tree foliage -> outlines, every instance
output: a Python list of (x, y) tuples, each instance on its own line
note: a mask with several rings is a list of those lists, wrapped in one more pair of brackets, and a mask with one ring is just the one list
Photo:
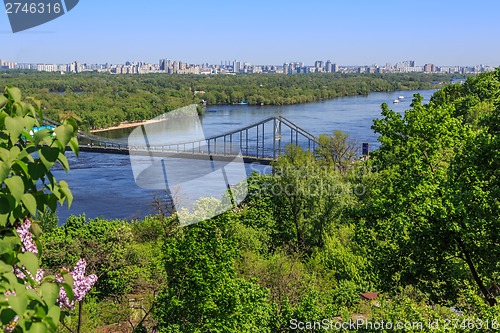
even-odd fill
[(390, 91), (416, 89), (432, 89), (437, 86), (432, 82), (449, 81), (450, 76), (442, 75), (402, 74), (373, 74), (369, 75), (345, 74), (278, 75), (194, 76), (157, 74), (139, 75), (124, 75), (94, 74), (90, 73), (61, 75), (52, 73), (23, 72), (10, 72), (2, 75), (2, 79), (9, 84), (18, 86), (30, 94), (35, 95), (42, 101), (47, 117), (56, 120), (62, 120), (70, 114), (75, 115), (81, 119), (81, 127), (85, 130), (104, 128), (116, 125), (122, 122), (133, 122), (154, 118), (162, 114), (184, 106), (204, 101), (210, 105), (232, 104), (245, 101), (250, 105), (284, 105), (305, 103), (345, 96), (362, 95), (377, 91)]
[(437, 93), (428, 105), (422, 105), (420, 96), (416, 96), (410, 109), (402, 116), (388, 109), (387, 105), (383, 105), (383, 119), (376, 120), (373, 127), (380, 135), (381, 148), (373, 155), (380, 169), (381, 179), (371, 194), (370, 202), (366, 207), (366, 227), (376, 247), (374, 257), (384, 284), (384, 288), (391, 288), (395, 285), (414, 285), (433, 296), (434, 300), (453, 301), (466, 280), (472, 280), (490, 306), (496, 304), (495, 296), (490, 287), (497, 285), (498, 277), (498, 231), (500, 226), (498, 216), (499, 198), (497, 178), (498, 166), (496, 122), (492, 121), (498, 113), (499, 79), (500, 70), (468, 80), (463, 86), (450, 86)]
[[(36, 216), (48, 208), (55, 210), (58, 202), (62, 204), (67, 200), (70, 205), (73, 197), (65, 181), (57, 182), (50, 170), (58, 162), (65, 170), (69, 170), (68, 162), (64, 154), (68, 143), (76, 154), (79, 148), (75, 137), (77, 129), (76, 123), (69, 119), (53, 130), (43, 130), (33, 133), (33, 127), (41, 125), (42, 115), (38, 100), (24, 100), (18, 88), (6, 87), (4, 94), (0, 96), (0, 274), (0, 325), (5, 331), (28, 332), (39, 332), (56, 331), (61, 315), (60, 288), (64, 290), (69, 302), (73, 300), (72, 280), (66, 269), (59, 270), (59, 276), (44, 276), (39, 267), (40, 243), (34, 242), (29, 219)], [(41, 231), (39, 227), (33, 226), (33, 233), (38, 236)]]
[[(49, 269), (72, 265), (82, 256), (88, 257), (89, 268), (101, 278), (83, 308), (82, 330), (90, 331), (120, 328), (139, 331), (155, 327), (160, 332), (291, 332), (296, 322), (318, 322), (326, 318), (329, 323), (345, 323), (360, 317), (370, 321), (435, 323), (439, 327), (405, 328), (407, 332), (444, 331), (445, 323), (466, 323), (459, 331), (475, 331), (466, 325), (483, 323), (483, 330), (493, 332), (499, 330), (499, 232), (499, 194), (500, 70), (469, 79), (464, 85), (450, 85), (436, 93), (429, 104), (422, 104), (421, 96), (415, 95), (410, 110), (400, 115), (382, 104), (382, 118), (375, 121), (373, 128), (380, 136), (381, 147), (367, 159), (360, 160), (354, 152), (355, 144), (342, 132), (321, 136), (317, 152), (307, 152), (295, 146), (287, 147), (284, 156), (274, 163), (272, 174), (249, 176), (248, 196), (241, 205), (212, 219), (181, 228), (174, 213), (132, 221), (87, 220), (84, 216), (69, 218), (64, 226), (54, 226), (55, 216), (46, 215), (43, 223), (52, 229), (41, 237), (41, 247), (46, 253), (41, 265)], [(286, 102), (286, 97), (280, 95), (298, 84), (309, 87), (337, 77), (317, 76), (285, 77), (250, 76), (194, 78), (174, 77), (166, 84), (157, 76), (127, 77), (122, 80), (151, 80), (145, 85), (163, 84), (187, 97), (189, 89), (206, 90), (205, 99), (230, 101), (248, 97), (237, 89), (210, 90), (222, 82), (232, 85), (277, 84), (275, 101)], [(196, 217), (218, 210), (221, 203), (212, 197), (198, 201)], [(370, 85), (357, 76), (349, 76), (343, 83), (354, 81), (364, 89)], [(1, 188), (3, 197), (20, 195), (7, 184)], [(377, 299), (372, 301), (361, 298), (360, 292), (379, 292)], [(25, 213), (30, 211), (22, 200), (11, 207)], [(13, 165), (10, 177), (24, 175), (21, 168)], [(15, 218), (7, 215), (5, 227), (17, 225)], [(123, 94), (136, 94), (141, 89), (129, 87)], [(327, 96), (327, 88), (317, 87), (319, 96)], [(183, 91), (184, 82), (197, 82)], [(45, 198), (50, 198), (50, 176)], [(2, 138), (10, 143), (10, 130)], [(20, 243), (13, 242), (13, 250), (19, 249)]]
[(238, 254), (238, 247), (230, 233), (233, 225), (231, 213), (178, 230), (175, 236), (166, 240), (164, 247), (166, 273), (168, 277), (166, 288), (157, 301), (156, 314), (162, 332), (222, 331), (227, 332), (249, 332), (260, 331), (269, 332), (269, 322), (271, 315), (271, 307), (267, 297), (267, 290), (250, 281), (237, 277), (233, 262)]

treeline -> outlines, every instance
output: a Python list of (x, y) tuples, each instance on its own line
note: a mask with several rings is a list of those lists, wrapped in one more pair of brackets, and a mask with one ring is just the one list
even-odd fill
[[(436, 93), (428, 105), (422, 105), (419, 95), (414, 98), (412, 108), (401, 115), (382, 105), (382, 118), (374, 122), (373, 129), (380, 134), (381, 147), (367, 161), (357, 161), (348, 137), (340, 132), (322, 136), (320, 148), (314, 154), (289, 145), (285, 155), (275, 163), (273, 175), (252, 175), (248, 181), (248, 197), (239, 207), (209, 220), (186, 227), (180, 227), (175, 214), (168, 216), (158, 200), (159, 215), (136, 222), (94, 220), (88, 221), (83, 217), (72, 217), (60, 228), (53, 217), (43, 220), (42, 245), (49, 251), (42, 264), (49, 268), (71, 265), (78, 257), (85, 257), (99, 278), (94, 291), (82, 308), (84, 331), (115, 329), (166, 332), (263, 332), (322, 331), (390, 332), (397, 330), (408, 332), (497, 332), (500, 328), (500, 265), (500, 182), (499, 178), (500, 120), (500, 70), (468, 79), (465, 84), (448, 86)], [(201, 199), (195, 209), (205, 214), (218, 211), (219, 200)], [(374, 326), (383, 322), (404, 327)], [(349, 321), (367, 323), (353, 328)]]
[(454, 76), (446, 75), (414, 73), (410, 74), (341, 74), (281, 75), (245, 75), (189, 76), (156, 74), (146, 75), (75, 74), (62, 74), (16, 71), (0, 74), (0, 82), (2, 86), (10, 85), (20, 87), (27, 95), (37, 96), (42, 102), (42, 106), (47, 117), (57, 120), (76, 115), (81, 119), (80, 125), (83, 130), (99, 129), (117, 125), (122, 122), (133, 122), (153, 118), (171, 110), (194, 103), (201, 105), (204, 100), (208, 105), (219, 104), (230, 104), (244, 102), (250, 105), (280, 105), (304, 103), (335, 98), (344, 96), (365, 95), (371, 92), (378, 92), (436, 88), (437, 83), (447, 82)]

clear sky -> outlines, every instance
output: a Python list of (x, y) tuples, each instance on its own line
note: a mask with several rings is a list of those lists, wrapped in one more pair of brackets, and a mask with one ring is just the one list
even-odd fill
[(394, 0), (311, 0), (307, 1), (259, 0), (204, 1), (192, 0), (80, 0), (79, 4), (64, 16), (28, 31), (12, 34), (6, 12), (0, 12), (0, 59), (33, 63), (68, 63), (76, 60), (88, 63), (122, 63), (135, 60), (156, 63), (160, 57), (192, 63), (219, 63), (223, 60), (247, 61), (252, 64), (280, 64), (284, 62), (301, 61), (310, 66), (316, 60), (330, 60), (341, 65), (383, 65), (405, 60), (415, 60), (419, 66), (429, 62), (438, 65), (500, 65), (500, 1), (496, 0), (420, 0), (416, 1)]

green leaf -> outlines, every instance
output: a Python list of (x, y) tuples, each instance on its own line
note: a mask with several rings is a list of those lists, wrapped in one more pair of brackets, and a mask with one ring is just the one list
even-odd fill
[(26, 289), (24, 285), (21, 285), (19, 284), (17, 276), (11, 271), (2, 275), (2, 278), (8, 281), (11, 286), (14, 287), (15, 291), (17, 290), (16, 287), (19, 287), (26, 291)]
[(71, 149), (75, 154), (77, 156), (78, 156), (79, 150), (78, 138), (74, 137), (70, 140), (69, 145)]
[(14, 251), (16, 245), (20, 244), (19, 242), (19, 238), (14, 236), (4, 236), (0, 241), (0, 255)]
[(8, 102), (8, 100), (5, 96), (1, 95), (0, 96), (0, 109), (4, 107)]
[(40, 153), (40, 158), (45, 166), (48, 171), (54, 164), (56, 162), (59, 155), (60, 150), (58, 148), (42, 147), (39, 153)]
[(61, 274), (65, 282), (63, 283), (61, 283), (61, 285), (65, 290), (67, 294), (70, 301), (72, 301), (74, 297), (74, 294), (72, 288), (74, 284), (74, 281), (72, 276), (67, 272), (66, 272), (62, 274)]
[(8, 194), (4, 194), (6, 195), (0, 196), (0, 214), (9, 214), (15, 207), (15, 200), (13, 196)]
[(37, 203), (35, 197), (30, 193), (25, 193), (22, 197), (22, 202), (26, 208), (32, 216), (36, 216), (37, 208)]
[(68, 207), (70, 207), (72, 203), (73, 199), (73, 196), (71, 191), (66, 181), (62, 180), (60, 182), (60, 191), (64, 194), (68, 201)]
[[(60, 313), (61, 312), (59, 307), (57, 306), (53, 306), (49, 311), (48, 315), (41, 321), (48, 325), (53, 332), (57, 331), (57, 324), (59, 323)], [(51, 310), (55, 310), (52, 312), (51, 314)]]
[(9, 304), (16, 313), (21, 317), (22, 317), (28, 305), (28, 300), (25, 296), (24, 294), (17, 294), (16, 296), (12, 295), (7, 296), (7, 300)]
[(12, 147), (9, 152), (9, 158), (13, 161), (20, 158), (19, 157), (19, 156), (21, 152), (21, 148), (20, 150), (19, 146), (16, 145)]
[(27, 116), (25, 117), (24, 118), (24, 126), (25, 130), (29, 131), (33, 130), (32, 129), (36, 124), (36, 119), (32, 117), (28, 116)]
[(32, 232), (37, 238), (41, 236), (43, 232), (39, 224), (40, 223), (32, 223), (31, 227), (32, 231)]
[(18, 176), (13, 176), (13, 177), (5, 179), (4, 182), (7, 186), (10, 191), (10, 192), (17, 202), (20, 202), (25, 190), (24, 184), (22, 178)]
[[(56, 324), (58, 322), (60, 317), (61, 311), (59, 306), (51, 306), (53, 307), (49, 307), (49, 312), (48, 310), (47, 316), (53, 319)], [(59, 293), (59, 289), (57, 289), (58, 294)]]
[(37, 323), (33, 323), (29, 330), (26, 332), (33, 333), (44, 333), (48, 332), (47, 329), (46, 325), (44, 323), (36, 322)]
[(20, 136), (24, 129), (24, 122), (22, 117), (11, 117), (9, 116), (5, 118), (5, 128), (6, 128), (8, 132), (12, 142), (14, 143), (18, 141)]
[(35, 314), (34, 317), (40, 319), (42, 319), (46, 317), (46, 313), (44, 308), (41, 306), (36, 306), (35, 310)]
[(8, 273), (13, 271), (13, 267), (12, 266), (7, 264), (2, 261), (0, 261), (0, 274)]
[(10, 172), (10, 168), (6, 162), (0, 161), (0, 183), (3, 183), (4, 181), (8, 176)]
[(57, 208), (57, 197), (53, 194), (49, 194), (47, 198), (47, 200), (46, 204), (51, 210), (55, 212)]
[(68, 161), (66, 157), (63, 153), (59, 153), (58, 161), (60, 162), (62, 166), (65, 171), (69, 171), (70, 168), (69, 165)]
[(50, 144), (52, 140), (51, 137), (52, 131), (48, 129), (43, 129), (34, 133), (33, 135), (35, 142), (35, 144), (44, 144), (42, 143)]
[(69, 142), (73, 136), (74, 130), (73, 126), (65, 124), (57, 127), (56, 127), (54, 131), (56, 135), (57, 140), (61, 142), (63, 146), (66, 146)]
[(32, 163), (28, 165), (29, 176), (30, 175), (32, 179), (37, 180), (42, 178), (45, 174), (46, 169), (45, 168), (43, 164), (39, 163), (33, 164), (35, 163)]
[(12, 162), (14, 163), (12, 164), (17, 165), (22, 169), (24, 175), (29, 176), (28, 164), (23, 162), (24, 161), (18, 160), (16, 160)]
[(0, 214), (0, 226), (5, 227), (8, 221), (9, 217), (9, 215), (7, 214)]
[[(76, 133), (78, 130), (78, 125), (76, 121), (74, 120), (76, 119), (67, 119), (66, 118), (65, 123), (73, 127), (73, 133)], [(79, 117), (78, 120), (81, 120)]]
[(16, 102), (20, 102), (22, 98), (22, 95), (20, 89), (15, 87), (7, 87), (6, 90), (6, 92), (8, 96), (11, 100)]
[(17, 315), (16, 312), (11, 309), (5, 309), (4, 311), (3, 309), (0, 316), (1, 322), (4, 325), (11, 323), (12, 321), (15, 317)]
[(43, 301), (40, 295), (32, 289), (26, 289), (26, 295), (30, 300), (34, 300), (40, 303), (44, 302)]
[(41, 294), (46, 303), (49, 307), (55, 304), (57, 300), (59, 293), (59, 286), (55, 283), (48, 282), (44, 282), (40, 288)]
[(25, 252), (18, 255), (18, 259), (19, 259), (21, 264), (31, 273), (33, 277), (36, 276), (37, 271), (39, 267), (38, 263), (38, 259), (36, 255), (33, 253), (29, 252)]

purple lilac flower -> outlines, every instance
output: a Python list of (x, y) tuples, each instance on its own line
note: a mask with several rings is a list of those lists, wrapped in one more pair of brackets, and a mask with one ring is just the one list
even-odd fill
[[(70, 310), (74, 308), (76, 302), (82, 301), (89, 290), (90, 290), (97, 280), (97, 277), (94, 273), (86, 277), (85, 276), (86, 263), (85, 259), (80, 259), (77, 263), (73, 271), (69, 273), (73, 278), (73, 289), (74, 297), (72, 301), (70, 302), (67, 294), (63, 287), (60, 288), (60, 293), (58, 298), (58, 302), (62, 309), (66, 310)], [(56, 279), (57, 282), (63, 282), (63, 279), (59, 274)]]
[[(40, 284), (42, 279), (43, 279), (45, 273), (42, 269), (38, 269), (35, 277), (33, 277), (31, 273), (23, 266), (22, 267), (27, 273), (29, 277), (39, 284)], [(17, 277), (23, 280), (24, 280), (27, 278), (23, 271), (17, 267), (15, 267), (13, 271), (16, 276)]]
[(20, 237), (22, 242), (23, 248), (23, 252), (31, 252), (35, 254), (38, 254), (38, 249), (35, 242), (33, 240), (33, 236), (31, 232), (30, 233), (31, 221), (27, 218), (25, 218), (24, 223), (21, 224), (16, 230)]
[(43, 278), (45, 273), (42, 269), (38, 269), (37, 272), (36, 276), (35, 277), (35, 281), (39, 284), (40, 284)]

